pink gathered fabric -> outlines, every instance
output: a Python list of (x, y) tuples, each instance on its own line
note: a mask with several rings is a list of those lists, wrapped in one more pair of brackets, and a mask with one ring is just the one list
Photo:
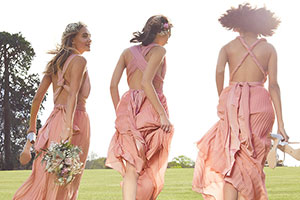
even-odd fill
[[(241, 36), (239, 39), (247, 51), (242, 60), (231, 74), (231, 81), (229, 86), (223, 90), (220, 96), (218, 108), (218, 115), (220, 119), (202, 138), (197, 144), (199, 151), (194, 171), (193, 186), (194, 191), (201, 193), (205, 200), (224, 200), (224, 186), (225, 182), (231, 183), (241, 194), (247, 200), (264, 200), (268, 199), (265, 183), (265, 176), (263, 169), (268, 151), (269, 151), (271, 142), (268, 136), (272, 129), (275, 117), (269, 93), (264, 87), (264, 82), (232, 82), (232, 78), (245, 59), (250, 55), (261, 70), (264, 70), (251, 50), (263, 39), (258, 40), (249, 48)], [(262, 71), (265, 76), (265, 82), (267, 74)]]
[[(112, 139), (109, 147), (106, 165), (118, 171), (123, 177), (125, 174), (125, 161), (129, 162), (132, 165), (136, 167), (136, 172), (139, 174), (136, 200), (155, 200), (162, 189), (164, 184), (164, 177), (167, 166), (170, 145), (173, 134), (173, 130), (169, 133), (165, 133), (160, 127), (160, 118), (150, 102), (147, 98), (143, 90), (130, 89), (122, 97), (116, 110), (117, 117), (115, 123), (116, 131)], [(130, 49), (134, 57), (130, 64), (127, 67), (128, 79), (136, 69), (140, 69), (143, 73), (147, 64), (144, 57), (151, 49), (151, 48), (156, 45), (152, 44), (144, 47), (140, 45), (131, 47)], [(168, 112), (167, 104), (165, 96), (163, 95), (162, 88), (158, 88), (157, 93), (160, 101), (166, 111)], [(163, 69), (163, 76), (156, 75), (153, 81), (157, 81), (162, 82), (165, 73), (165, 69)]]
[[(41, 161), (44, 154), (43, 152), (33, 163), (32, 168), (32, 172), (30, 176), (20, 188), (16, 192), (12, 200), (34, 200), (32, 199), (41, 200), (77, 200), (78, 190), (82, 174), (77, 175), (73, 181), (66, 186), (58, 186), (55, 182), (55, 177), (51, 174), (45, 172), (45, 164), (41, 165)], [(65, 119), (66, 106), (64, 105), (57, 104), (43, 126), (39, 131), (35, 145), (35, 150), (38, 152), (50, 146), (51, 142), (60, 142), (60, 134), (64, 127)], [(79, 146), (83, 152), (80, 156), (80, 160), (85, 164), (87, 158), (90, 138), (90, 123), (88, 115), (85, 109), (85, 104), (78, 104), (74, 115), (73, 130), (72, 144)], [(70, 62), (76, 55), (71, 55), (66, 62), (62, 71), (58, 70), (58, 80), (60, 87), (54, 92), (54, 102), (62, 90), (70, 91), (64, 80), (64, 74)], [(78, 98), (87, 98), (90, 90), (90, 86), (89, 79), (86, 78), (81, 87)]]

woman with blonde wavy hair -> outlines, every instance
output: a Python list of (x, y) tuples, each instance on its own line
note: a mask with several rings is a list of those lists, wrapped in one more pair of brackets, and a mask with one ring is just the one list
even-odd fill
[[(20, 157), (20, 163), (25, 164), (31, 160), (30, 152), (30, 148), (34, 142), (34, 146), (37, 153), (41, 152), (41, 149), (45, 149), (49, 147), (52, 142), (69, 141), (74, 145), (79, 146), (83, 152), (80, 156), (80, 160), (85, 164), (87, 158), (90, 140), (90, 124), (88, 116), (85, 110), (85, 104), (90, 92), (90, 83), (86, 65), (87, 61), (81, 54), (90, 50), (91, 41), (89, 32), (86, 26), (82, 22), (68, 24), (62, 36), (61, 44), (56, 51), (49, 52), (55, 55), (53, 59), (47, 65), (44, 76), (40, 84), (32, 103), (31, 110), (30, 126), (28, 130), (27, 141)], [(45, 166), (40, 163), (44, 153), (33, 162), (31, 175), (22, 186), (18, 189), (12, 200), (45, 200), (74, 200), (77, 198), (78, 190), (82, 174), (76, 175), (75, 179), (69, 184), (65, 186), (60, 186), (55, 183), (55, 175), (45, 172)], [(54, 92), (54, 108), (52, 112), (42, 128), (40, 129), (35, 143), (36, 124), (37, 114), (43, 98), (48, 89), (51, 84)]]

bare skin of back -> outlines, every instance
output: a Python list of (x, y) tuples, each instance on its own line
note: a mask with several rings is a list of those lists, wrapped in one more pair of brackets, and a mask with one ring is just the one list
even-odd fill
[[(66, 71), (64, 76), (65, 84), (69, 86), (70, 86), (71, 76), (73, 66), (74, 67), (78, 67), (76, 66), (75, 65), (77, 61), (83, 59), (82, 57), (80, 58), (75, 58), (68, 64), (70, 65)], [(69, 94), (66, 90), (62, 90), (62, 91), (59, 96), (54, 103), (56, 104), (67, 105), (68, 100), (68, 96)], [(58, 78), (57, 74), (52, 74), (54, 75), (51, 75), (52, 84), (53, 88), (53, 92), (55, 92), (56, 91), (58, 87), (57, 82)], [(77, 104), (85, 104), (87, 100), (81, 97), (82, 98), (77, 98)], [(87, 73), (85, 71), (81, 82), (81, 83), (84, 82), (87, 77)], [(85, 61), (86, 60), (81, 61), (84, 63)], [(80, 87), (78, 92), (79, 92), (81, 88)]]
[[(142, 89), (142, 83), (141, 85), (143, 78), (143, 72), (138, 69), (136, 69), (136, 70), (133, 74), (130, 80), (128, 80), (128, 85), (130, 89)], [(130, 50), (128, 49), (127, 48), (124, 52), (124, 59), (126, 66), (132, 61), (133, 57), (133, 56)], [(153, 49), (148, 52), (149, 53), (145, 56), (145, 60), (148, 62), (150, 58), (153, 54)], [(162, 73), (162, 63), (161, 63), (157, 71), (157, 73), (161, 75)], [(155, 82), (153, 82), (153, 85), (155, 89), (160, 87), (160, 84)]]
[[(236, 72), (233, 78), (233, 81), (238, 82), (260, 82), (264, 80), (264, 76), (250, 55), (249, 54), (240, 67)], [(228, 59), (230, 74), (239, 63), (244, 55), (247, 51), (244, 46), (241, 45), (240, 39), (235, 39), (226, 45), (225, 48)], [(263, 67), (266, 72), (268, 71), (268, 66), (271, 54), (274, 49), (273, 46), (265, 41), (261, 41), (260, 43), (256, 45), (252, 51), (256, 56), (256, 57)], [(246, 41), (249, 47), (258, 39), (254, 38), (250, 38)]]

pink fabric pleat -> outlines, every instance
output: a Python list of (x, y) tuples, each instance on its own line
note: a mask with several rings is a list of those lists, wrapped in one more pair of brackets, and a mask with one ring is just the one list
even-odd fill
[[(193, 190), (202, 194), (204, 200), (224, 200), (224, 186), (226, 182), (231, 183), (246, 200), (268, 200), (265, 184), (265, 176), (263, 169), (267, 155), (269, 151), (271, 142), (269, 137), (275, 118), (274, 112), (270, 96), (268, 92), (264, 87), (262, 82), (230, 82), (230, 85), (221, 92), (217, 109), (220, 120), (207, 132), (197, 144), (199, 151), (194, 170), (193, 185)], [(247, 50), (247, 52), (240, 63), (231, 74), (230, 81), (237, 70), (248, 55), (252, 57), (257, 65), (265, 76), (264, 82), (267, 75), (251, 50), (261, 41), (265, 41), (262, 39), (258, 40), (250, 47), (247, 46), (243, 38), (239, 37), (242, 44)]]
[[(246, 86), (236, 83), (224, 89), (220, 97), (218, 108), (218, 115), (220, 119), (204, 136), (197, 144), (199, 151), (194, 171), (193, 190), (203, 194), (204, 199), (210, 199), (223, 200), (223, 188), (226, 181), (230, 183), (248, 200), (263, 200), (267, 199), (267, 192), (265, 186), (265, 176), (263, 170), (265, 160), (271, 144), (268, 136), (272, 129), (274, 121), (274, 113), (269, 94), (265, 88), (256, 84), (246, 83)], [(250, 92), (246, 95), (241, 96), (241, 90)]]
[[(124, 94), (117, 108), (116, 131), (112, 139), (109, 147), (106, 165), (120, 172), (123, 177), (125, 174), (125, 160), (134, 166), (135, 166), (137, 173), (140, 175), (138, 181), (138, 186), (136, 200), (155, 200), (163, 187), (164, 181), (164, 177), (167, 166), (170, 145), (173, 134), (173, 130), (169, 133), (165, 133), (160, 127), (160, 120), (159, 116), (147, 98), (142, 90), (130, 90)], [(163, 94), (159, 94), (159, 98), (166, 111), (167, 109), (166, 99)]]

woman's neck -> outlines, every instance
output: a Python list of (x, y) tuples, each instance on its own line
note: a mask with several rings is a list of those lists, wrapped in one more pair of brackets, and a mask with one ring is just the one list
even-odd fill
[(240, 32), (240, 36), (244, 38), (256, 38), (259, 36), (257, 34), (250, 32)]

